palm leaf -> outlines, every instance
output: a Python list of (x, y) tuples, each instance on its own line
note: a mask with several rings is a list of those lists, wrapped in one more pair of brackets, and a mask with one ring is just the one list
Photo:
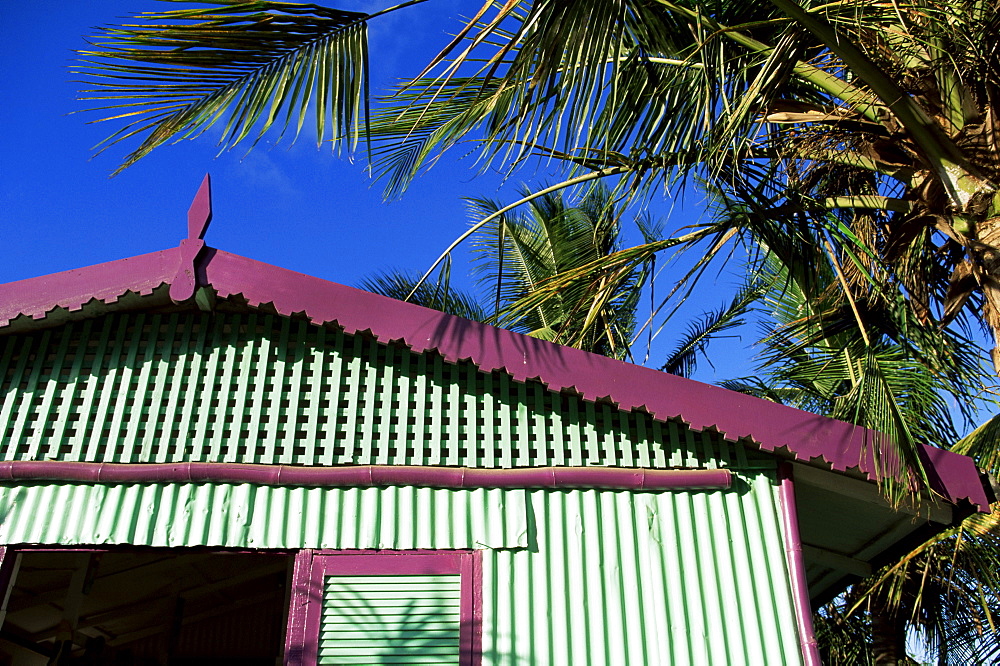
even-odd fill
[(215, 7), (140, 13), (141, 23), (103, 29), (92, 50), (82, 51), (82, 65), (77, 70), (91, 87), (80, 94), (109, 120), (123, 120), (126, 125), (104, 142), (104, 148), (137, 136), (142, 140), (119, 167), (118, 172), (169, 140), (196, 136), (216, 126), (222, 127), (218, 141), (224, 149), (246, 140), (258, 141), (270, 128), (293, 129), (296, 137), (302, 129), (307, 115), (314, 115), (316, 142), (329, 138), (352, 150), (363, 131), (368, 109), (368, 85), (366, 24), (375, 14), (335, 10), (309, 4), (264, 1), (246, 2), (214, 0)]
[(622, 274), (619, 280), (595, 292), (593, 283), (574, 282), (550, 298), (543, 299), (534, 306), (520, 307), (548, 283), (617, 251), (620, 247), (621, 224), (611, 191), (599, 185), (586, 191), (575, 205), (571, 205), (556, 191), (534, 198), (526, 191), (522, 193), (523, 206), (509, 211), (498, 202), (485, 199), (470, 199), (470, 210), (476, 232), (473, 243), (475, 255), (474, 272), (480, 276), (480, 285), (491, 292), (496, 305), (495, 320), (504, 326), (547, 339), (618, 357), (627, 354), (638, 293), (646, 274), (641, 264)]
[(414, 304), (479, 322), (486, 321), (488, 315), (474, 294), (455, 289), (451, 284), (446, 270), (435, 283), (425, 282), (417, 286), (419, 276), (405, 271), (381, 271), (363, 279), (359, 286), (365, 290), (399, 300), (408, 300)]
[(981, 467), (996, 475), (1000, 475), (1000, 415), (995, 415), (956, 443), (953, 448), (955, 452), (973, 457)]
[(744, 316), (748, 313), (767, 291), (767, 285), (758, 280), (750, 280), (734, 297), (727, 305), (713, 312), (706, 313), (698, 320), (689, 324), (685, 334), (660, 368), (664, 372), (690, 377), (696, 369), (698, 356), (705, 354), (708, 343), (727, 331), (745, 324)]

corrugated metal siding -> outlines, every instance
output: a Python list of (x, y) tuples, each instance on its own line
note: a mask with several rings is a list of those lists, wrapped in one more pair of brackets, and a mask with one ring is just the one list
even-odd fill
[(537, 382), (517, 383), (504, 373), (481, 374), (471, 363), (449, 364), (433, 352), (423, 353), (291, 319), (259, 314), (141, 314), (112, 314), (35, 333), (0, 337), (0, 460), (42, 459), (129, 462), (227, 461), (276, 464), (434, 464), (497, 467), (600, 464), (633, 467), (743, 467), (761, 455), (723, 442), (716, 433), (693, 433), (685, 426), (551, 392)]
[(429, 576), (326, 576), (319, 642), (319, 664), (422, 664), (457, 665), (459, 661), (461, 617), (461, 578), (458, 574)]
[(801, 659), (780, 531), (775, 488), (765, 474), (751, 480), (752, 488), (737, 492), (665, 493), (633, 493), (613, 491), (528, 491), (532, 518), (531, 546), (525, 551), (484, 551), (484, 663), (494, 665), (636, 664), (689, 666), (693, 665), (800, 664)]
[(0, 492), (0, 543), (124, 543), (159, 546), (209, 546), (285, 548), (482, 549), (484, 665), (645, 664), (801, 664), (772, 475), (760, 472), (727, 491), (643, 493), (603, 490), (457, 491), (422, 489), (279, 489), (249, 486), (187, 485), (108, 486), (65, 484), (3, 488)]
[(353, 489), (264, 487), (247, 484), (146, 484), (124, 485), (46, 484), (0, 487), (0, 543), (81, 544), (127, 544), (170, 547), (209, 546), (237, 548), (412, 549), (505, 548), (524, 547), (527, 542), (527, 512), (524, 491), (499, 489), (466, 491), (407, 487)]

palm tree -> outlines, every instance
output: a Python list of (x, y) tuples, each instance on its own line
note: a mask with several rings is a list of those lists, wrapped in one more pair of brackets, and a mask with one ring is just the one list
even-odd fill
[[(876, 425), (896, 438), (944, 447), (973, 456), (983, 468), (1000, 473), (1000, 451), (996, 446), (1000, 416), (960, 440), (945, 395), (963, 404), (977, 377), (976, 354), (968, 340), (951, 330), (925, 331), (938, 339), (927, 349), (912, 345), (920, 325), (909, 308), (901, 307), (877, 313), (867, 309), (867, 318), (882, 321), (876, 338), (865, 340), (837, 285), (836, 270), (830, 261), (804, 281), (776, 253), (768, 252), (761, 262), (761, 272), (750, 277), (752, 287), (764, 288), (761, 308), (767, 312), (756, 374), (722, 383), (727, 388), (870, 427)], [(896, 664), (905, 657), (907, 636), (918, 636), (941, 664), (993, 663), (1000, 655), (1000, 511), (989, 515), (975, 515), (920, 545), (890, 565), (854, 585), (818, 613), (815, 621), (825, 664)], [(877, 406), (890, 403), (894, 413), (880, 416)], [(900, 327), (908, 327), (910, 335), (900, 335)], [(892, 395), (891, 401), (879, 399), (880, 394)]]
[[(482, 228), (473, 242), (475, 270), (481, 286), (493, 294), (495, 323), (521, 332), (617, 358), (628, 356), (640, 291), (649, 276), (650, 264), (636, 264), (609, 289), (584, 281), (577, 282), (554, 297), (526, 307), (517, 306), (548, 282), (620, 251), (623, 244), (621, 215), (609, 190), (598, 185), (588, 190), (575, 206), (568, 206), (562, 196), (555, 193), (532, 199), (517, 212), (496, 215), (503, 207), (499, 202), (486, 199), (471, 199), (474, 220), (493, 219)], [(638, 218), (635, 223), (647, 240), (652, 240), (660, 230), (646, 218)], [(532, 194), (525, 189), (525, 199)]]
[[(619, 251), (623, 244), (621, 220), (610, 191), (598, 185), (587, 190), (575, 205), (568, 205), (561, 191), (532, 199), (517, 209), (501, 213), (506, 207), (499, 202), (480, 198), (468, 199), (472, 223), (479, 229), (473, 238), (473, 264), (480, 288), (490, 298), (492, 314), (479, 304), (482, 299), (450, 287), (450, 268), (446, 266), (435, 283), (420, 280), (419, 276), (402, 272), (382, 272), (362, 282), (364, 289), (472, 319), (496, 324), (542, 339), (558, 342), (615, 358), (628, 356), (641, 286), (648, 278), (650, 265), (635, 265), (609, 296), (597, 285), (578, 283), (572, 288), (540, 303), (524, 305), (546, 283)], [(644, 218), (635, 222), (649, 240), (659, 233), (657, 226)]]
[[(994, 3), (970, 0), (881, 4), (850, 0), (799, 5), (793, 0), (694, 2), (601, 0), (584, 2), (510, 2), (490, 16), (490, 2), (436, 60), (458, 53), (439, 76), (418, 77), (403, 86), (399, 105), (381, 110), (373, 128), (377, 162), (397, 189), (439, 150), (472, 135), (491, 156), (515, 160), (534, 150), (561, 157), (598, 177), (626, 173), (642, 184), (683, 175), (692, 167), (755, 185), (776, 218), (791, 207), (816, 220), (833, 211), (870, 222), (873, 210), (889, 229), (881, 234), (896, 254), (926, 242), (935, 230), (945, 235), (944, 267), (959, 271), (952, 281), (936, 279), (924, 288), (910, 278), (913, 306), (926, 309), (933, 294), (951, 317), (973, 282), (988, 283), (992, 220), (1000, 215), (992, 197), (997, 166), (993, 111), (1000, 61), (995, 49), (1000, 23)], [(275, 124), (300, 131), (306, 116), (314, 111), (319, 141), (327, 134), (351, 145), (362, 134), (366, 83), (364, 25), (386, 11), (367, 14), (285, 3), (217, 1), (219, 7), (146, 14), (148, 24), (109, 29), (102, 50), (85, 52), (98, 86), (91, 91), (106, 109), (127, 108), (129, 121), (112, 141), (148, 133), (125, 166), (174, 136), (196, 134), (225, 119), (225, 144), (258, 137)], [(903, 277), (924, 277), (917, 266), (908, 266)], [(848, 194), (827, 191), (849, 180)], [(992, 309), (989, 285), (979, 289)], [(777, 169), (754, 169), (764, 159)]]
[(490, 317), (476, 294), (454, 288), (450, 282), (450, 270), (443, 270), (434, 283), (421, 279), (419, 275), (403, 270), (384, 270), (373, 274), (363, 279), (359, 285), (361, 289), (399, 300), (405, 300), (420, 306), (476, 321), (484, 322)]
[(396, 106), (382, 107), (367, 134), (366, 23), (412, 3), (369, 14), (286, 3), (215, 0), (218, 7), (144, 14), (145, 24), (107, 29), (106, 40), (84, 55), (95, 86), (88, 94), (112, 117), (128, 120), (111, 142), (144, 135), (124, 167), (173, 137), (195, 135), (224, 122), (223, 144), (256, 139), (274, 125), (297, 134), (312, 114), (318, 139), (330, 136), (349, 149), (364, 135), (374, 142), (370, 153), (395, 193), (440, 151), (467, 137), (479, 141), (488, 158), (515, 165), (533, 151), (565, 160), (584, 178), (625, 177), (634, 192), (643, 192), (659, 179), (670, 184), (693, 170), (737, 185), (753, 196), (762, 215), (780, 229), (793, 213), (829, 230), (832, 245), (852, 249), (844, 260), (867, 270), (867, 251), (890, 263), (895, 287), (922, 319), (952, 320), (969, 300), (983, 305), (983, 322), (1000, 332), (997, 289), (1000, 206), (994, 196), (998, 179), (995, 111), (1000, 75), (1000, 16), (994, 3), (983, 0), (910, 0), (906, 2), (746, 0), (614, 0), (510, 2), (495, 10), (489, 2), (434, 62), (439, 72), (414, 78), (400, 88)]
[[(380, 111), (372, 128), (375, 162), (396, 192), (440, 151), (467, 137), (480, 141), (488, 158), (515, 165), (533, 151), (561, 158), (593, 178), (625, 175), (638, 192), (660, 179), (669, 183), (693, 170), (752, 189), (762, 210), (780, 224), (791, 209), (820, 225), (847, 222), (843, 242), (864, 244), (891, 264), (909, 303), (922, 318), (952, 319), (973, 293), (983, 300), (983, 321), (1000, 335), (1000, 239), (996, 100), (1000, 91), (1000, 12), (989, 0), (908, 0), (903, 2), (762, 0), (593, 0), (570, 2), (524, 1), (485, 5), (424, 73), (402, 86), (397, 105)], [(365, 24), (398, 7), (369, 14), (287, 3), (216, 1), (217, 7), (146, 14), (148, 24), (107, 30), (107, 41), (85, 55), (97, 77), (91, 96), (113, 116), (129, 120), (112, 141), (146, 134), (126, 165), (173, 137), (196, 134), (224, 121), (223, 143), (255, 139), (274, 124), (297, 134), (312, 113), (320, 140), (327, 134), (349, 148), (363, 135), (367, 84)]]
[[(478, 51), (460, 52), (444, 77), (419, 79), (406, 87), (408, 108), (391, 110), (397, 131), (423, 140), (418, 159), (481, 126), (488, 157), (517, 159), (529, 150), (557, 155), (595, 174), (625, 173), (645, 186), (660, 177), (670, 182), (696, 166), (705, 174), (732, 184), (780, 234), (793, 217), (828, 230), (831, 242), (857, 273), (843, 288), (853, 297), (872, 268), (872, 255), (885, 262), (887, 270), (875, 287), (903, 295), (920, 320), (952, 321), (973, 294), (982, 299), (984, 322), (998, 333), (996, 280), (1000, 206), (995, 198), (998, 166), (994, 109), (1000, 82), (1000, 16), (995, 3), (957, 1), (905, 3), (835, 2), (797, 4), (792, 0), (760, 2), (660, 2), (539, 3), (509, 5), (498, 15), (479, 22), (468, 33), (474, 43), (487, 43), (489, 62), (471, 77), (458, 76)], [(390, 175), (403, 181), (415, 172), (396, 169)], [(468, 103), (461, 95), (470, 88), (480, 92)]]

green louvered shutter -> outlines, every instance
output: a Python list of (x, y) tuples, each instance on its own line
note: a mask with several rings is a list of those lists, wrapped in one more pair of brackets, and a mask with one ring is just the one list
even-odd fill
[(461, 575), (440, 575), (326, 576), (324, 583), (323, 610), (319, 644), (319, 664), (411, 664), (460, 665), (461, 595)]
[(479, 610), (481, 599), (481, 569), (476, 551), (301, 551), (297, 554), (289, 620), (286, 666), (311, 666), (318, 664), (423, 665), (476, 666), (481, 663), (481, 628)]

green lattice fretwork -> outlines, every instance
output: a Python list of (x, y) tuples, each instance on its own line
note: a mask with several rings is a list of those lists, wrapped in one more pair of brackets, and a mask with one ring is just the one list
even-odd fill
[(548, 390), (538, 382), (518, 383), (502, 372), (481, 373), (470, 363), (451, 364), (434, 353), (416, 354), (399, 345), (385, 345), (364, 336), (346, 336), (337, 329), (267, 314), (173, 314), (115, 314), (32, 333), (0, 337), (0, 428), (3, 460), (44, 459), (128, 462), (215, 461), (298, 464), (418, 464), (499, 467), (558, 465), (613, 465), (633, 467), (745, 467), (753, 453), (724, 442), (716, 433), (693, 433), (682, 424), (657, 422), (650, 417)]

